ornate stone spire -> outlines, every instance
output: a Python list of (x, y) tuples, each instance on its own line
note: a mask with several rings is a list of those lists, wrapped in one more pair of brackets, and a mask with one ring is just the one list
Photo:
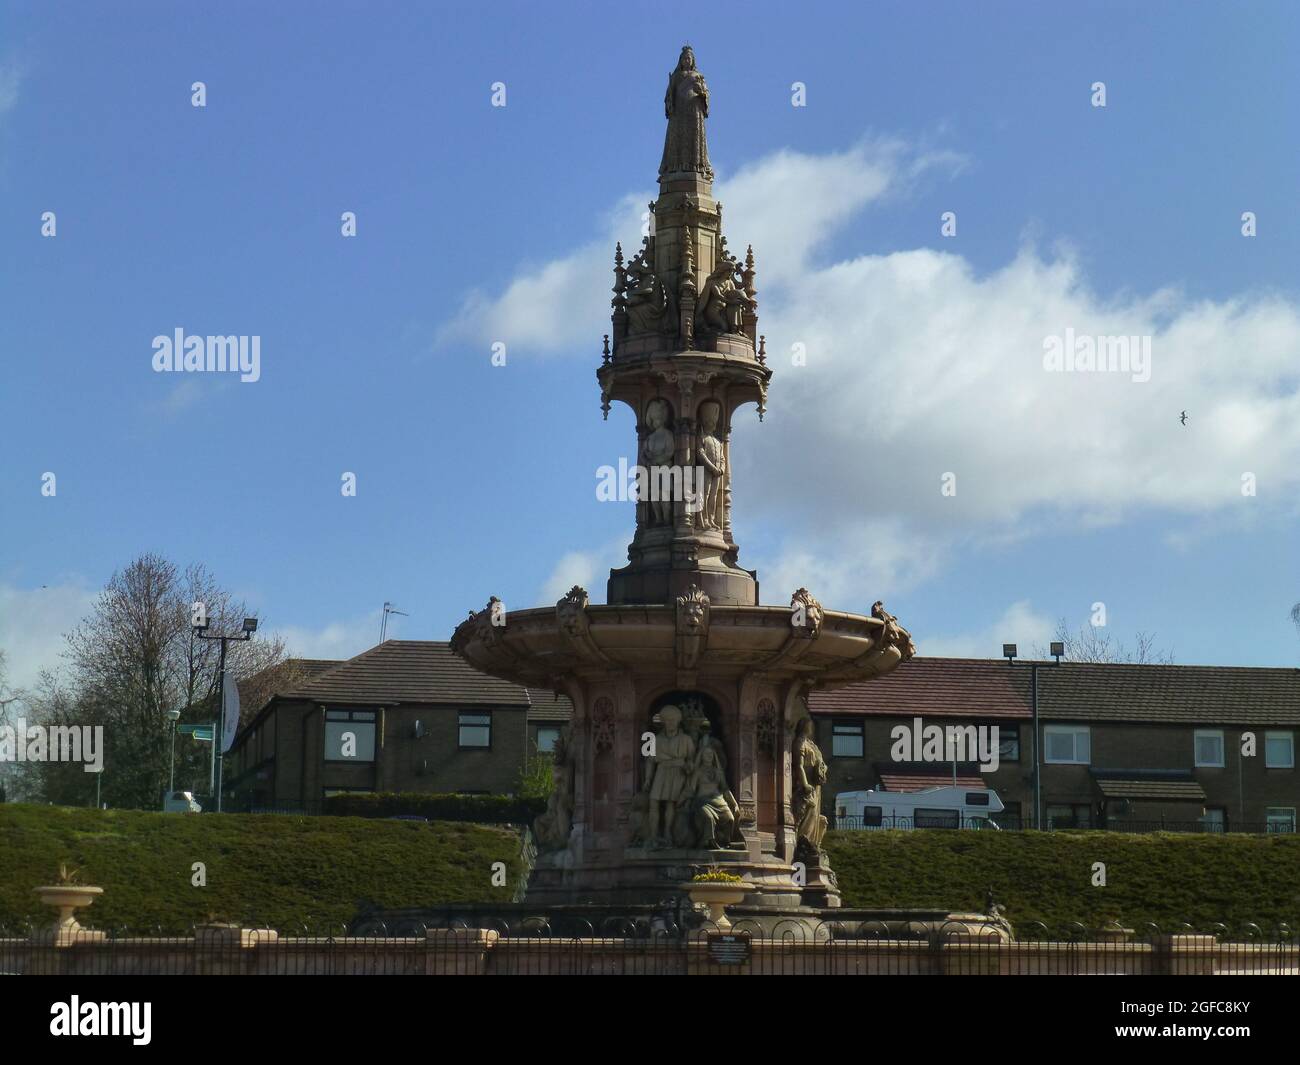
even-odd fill
[(671, 75), (665, 102), (667, 123), (658, 197), (650, 206), (651, 230), (639, 251), (624, 263), (620, 246), (615, 253), (611, 351), (598, 372), (604, 411), (614, 402), (628, 403), (638, 417), (636, 465), (645, 469), (635, 537), (629, 548), (629, 566), (610, 574), (608, 603), (669, 603), (695, 585), (716, 604), (749, 605), (758, 602), (755, 575), (737, 565), (738, 549), (731, 530), (730, 429), (735, 409), (752, 401), (763, 413), (770, 370), (757, 355), (757, 304), (752, 247), (742, 263), (729, 252), (722, 231), (722, 207), (713, 197), (705, 133), (710, 94), (688, 45)]

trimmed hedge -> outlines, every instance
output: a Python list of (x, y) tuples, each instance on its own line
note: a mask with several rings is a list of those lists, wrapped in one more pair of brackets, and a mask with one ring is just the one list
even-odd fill
[[(1092, 927), (1118, 919), (1133, 927), (1151, 921), (1163, 928), (1187, 922), (1200, 929), (1220, 921), (1236, 931), (1253, 922), (1270, 931), (1280, 922), (1300, 925), (1300, 835), (1150, 833), (1136, 834), (1107, 831), (890, 831), (830, 831), (825, 842), (847, 908), (929, 907), (982, 911), (989, 886), (1014, 926), (1039, 920), (1053, 927), (1076, 921)], [(1094, 886), (1096, 862), (1105, 865), (1105, 886)]]
[(379, 818), (406, 816), (418, 816), (437, 821), (509, 824), (531, 824), (534, 818), (545, 810), (545, 800), (498, 795), (435, 794), (423, 793), (350, 793), (331, 796), (324, 800), (322, 812), (328, 815)]
[[(426, 907), (449, 902), (508, 902), (524, 869), (518, 834), (508, 829), (481, 824), (407, 822), (312, 816), (155, 813), (14, 804), (0, 805), (0, 930), (18, 931), (25, 922), (51, 923), (55, 911), (41, 904), (33, 888), (53, 882), (61, 862), (80, 871), (80, 882), (104, 887), (106, 893), (78, 916), (89, 927), (180, 933), (211, 916), (298, 933), (304, 925), (316, 932), (337, 932), (362, 909)], [(507, 865), (507, 886), (493, 886), (493, 863)], [(206, 886), (195, 886), (194, 862), (205, 864)]]

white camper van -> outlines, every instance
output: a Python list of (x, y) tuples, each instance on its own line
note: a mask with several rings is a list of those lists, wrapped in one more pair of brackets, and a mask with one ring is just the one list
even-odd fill
[(994, 791), (949, 785), (911, 792), (893, 792), (872, 790), (839, 793), (836, 797), (836, 827), (843, 829), (901, 829), (944, 828), (998, 829), (994, 816), (1004, 811), (1005, 806)]

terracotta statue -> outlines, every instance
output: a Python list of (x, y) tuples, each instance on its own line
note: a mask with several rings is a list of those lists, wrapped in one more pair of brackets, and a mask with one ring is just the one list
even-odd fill
[(828, 826), (827, 818), (821, 814), (821, 789), (828, 777), (828, 770), (821, 753), (813, 738), (813, 722), (811, 717), (803, 717), (795, 729), (792, 809), (796, 822), (796, 831), (800, 847), (804, 846), (818, 854)]
[(646, 835), (652, 847), (672, 846), (671, 836), (678, 806), (687, 796), (687, 786), (695, 754), (695, 746), (690, 736), (680, 730), (682, 715), (678, 707), (669, 704), (658, 712), (664, 729), (656, 736), (654, 752), (648, 759), (645, 788), (649, 796), (648, 825)]
[(629, 262), (626, 272), (628, 289), (625, 301), (629, 334), (675, 331), (677, 314), (675, 299), (670, 289), (663, 285), (650, 264), (652, 257), (645, 249)]
[(696, 450), (698, 464), (704, 469), (703, 504), (698, 516), (700, 527), (720, 530), (724, 524), (725, 481), (726, 465), (724, 445), (715, 433), (720, 416), (720, 406), (716, 401), (708, 400), (699, 407), (701, 433)]
[(668, 119), (664, 150), (659, 171), (661, 176), (672, 173), (698, 173), (712, 180), (713, 174), (708, 158), (705, 129), (705, 120), (708, 114), (708, 90), (703, 75), (697, 70), (693, 50), (686, 45), (681, 51), (677, 67), (670, 75), (665, 100), (665, 112)]
[(691, 778), (695, 835), (695, 846), (704, 849), (726, 848), (733, 841), (739, 814), (739, 807), (728, 788), (723, 768), (719, 761), (717, 748), (712, 745), (704, 745), (701, 750), (695, 770)]
[(646, 407), (646, 421), (650, 429), (643, 444), (640, 464), (648, 473), (648, 486), (660, 486), (658, 491), (648, 493), (649, 497), (646, 501), (646, 523), (653, 525), (671, 525), (673, 520), (673, 499), (663, 497), (662, 487), (672, 483), (670, 477), (660, 476), (661, 467), (672, 466), (676, 446), (673, 432), (667, 428), (670, 408), (664, 399), (653, 399)]
[(736, 263), (721, 257), (714, 270), (706, 279), (701, 291), (697, 315), (700, 323), (706, 330), (718, 333), (741, 333), (742, 309), (749, 300), (735, 282)]

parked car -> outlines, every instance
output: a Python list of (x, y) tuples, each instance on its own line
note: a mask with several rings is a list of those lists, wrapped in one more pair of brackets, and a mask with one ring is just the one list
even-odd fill
[(192, 792), (186, 791), (175, 791), (164, 797), (163, 812), (200, 813), (202, 809), (201, 805), (195, 800)]

